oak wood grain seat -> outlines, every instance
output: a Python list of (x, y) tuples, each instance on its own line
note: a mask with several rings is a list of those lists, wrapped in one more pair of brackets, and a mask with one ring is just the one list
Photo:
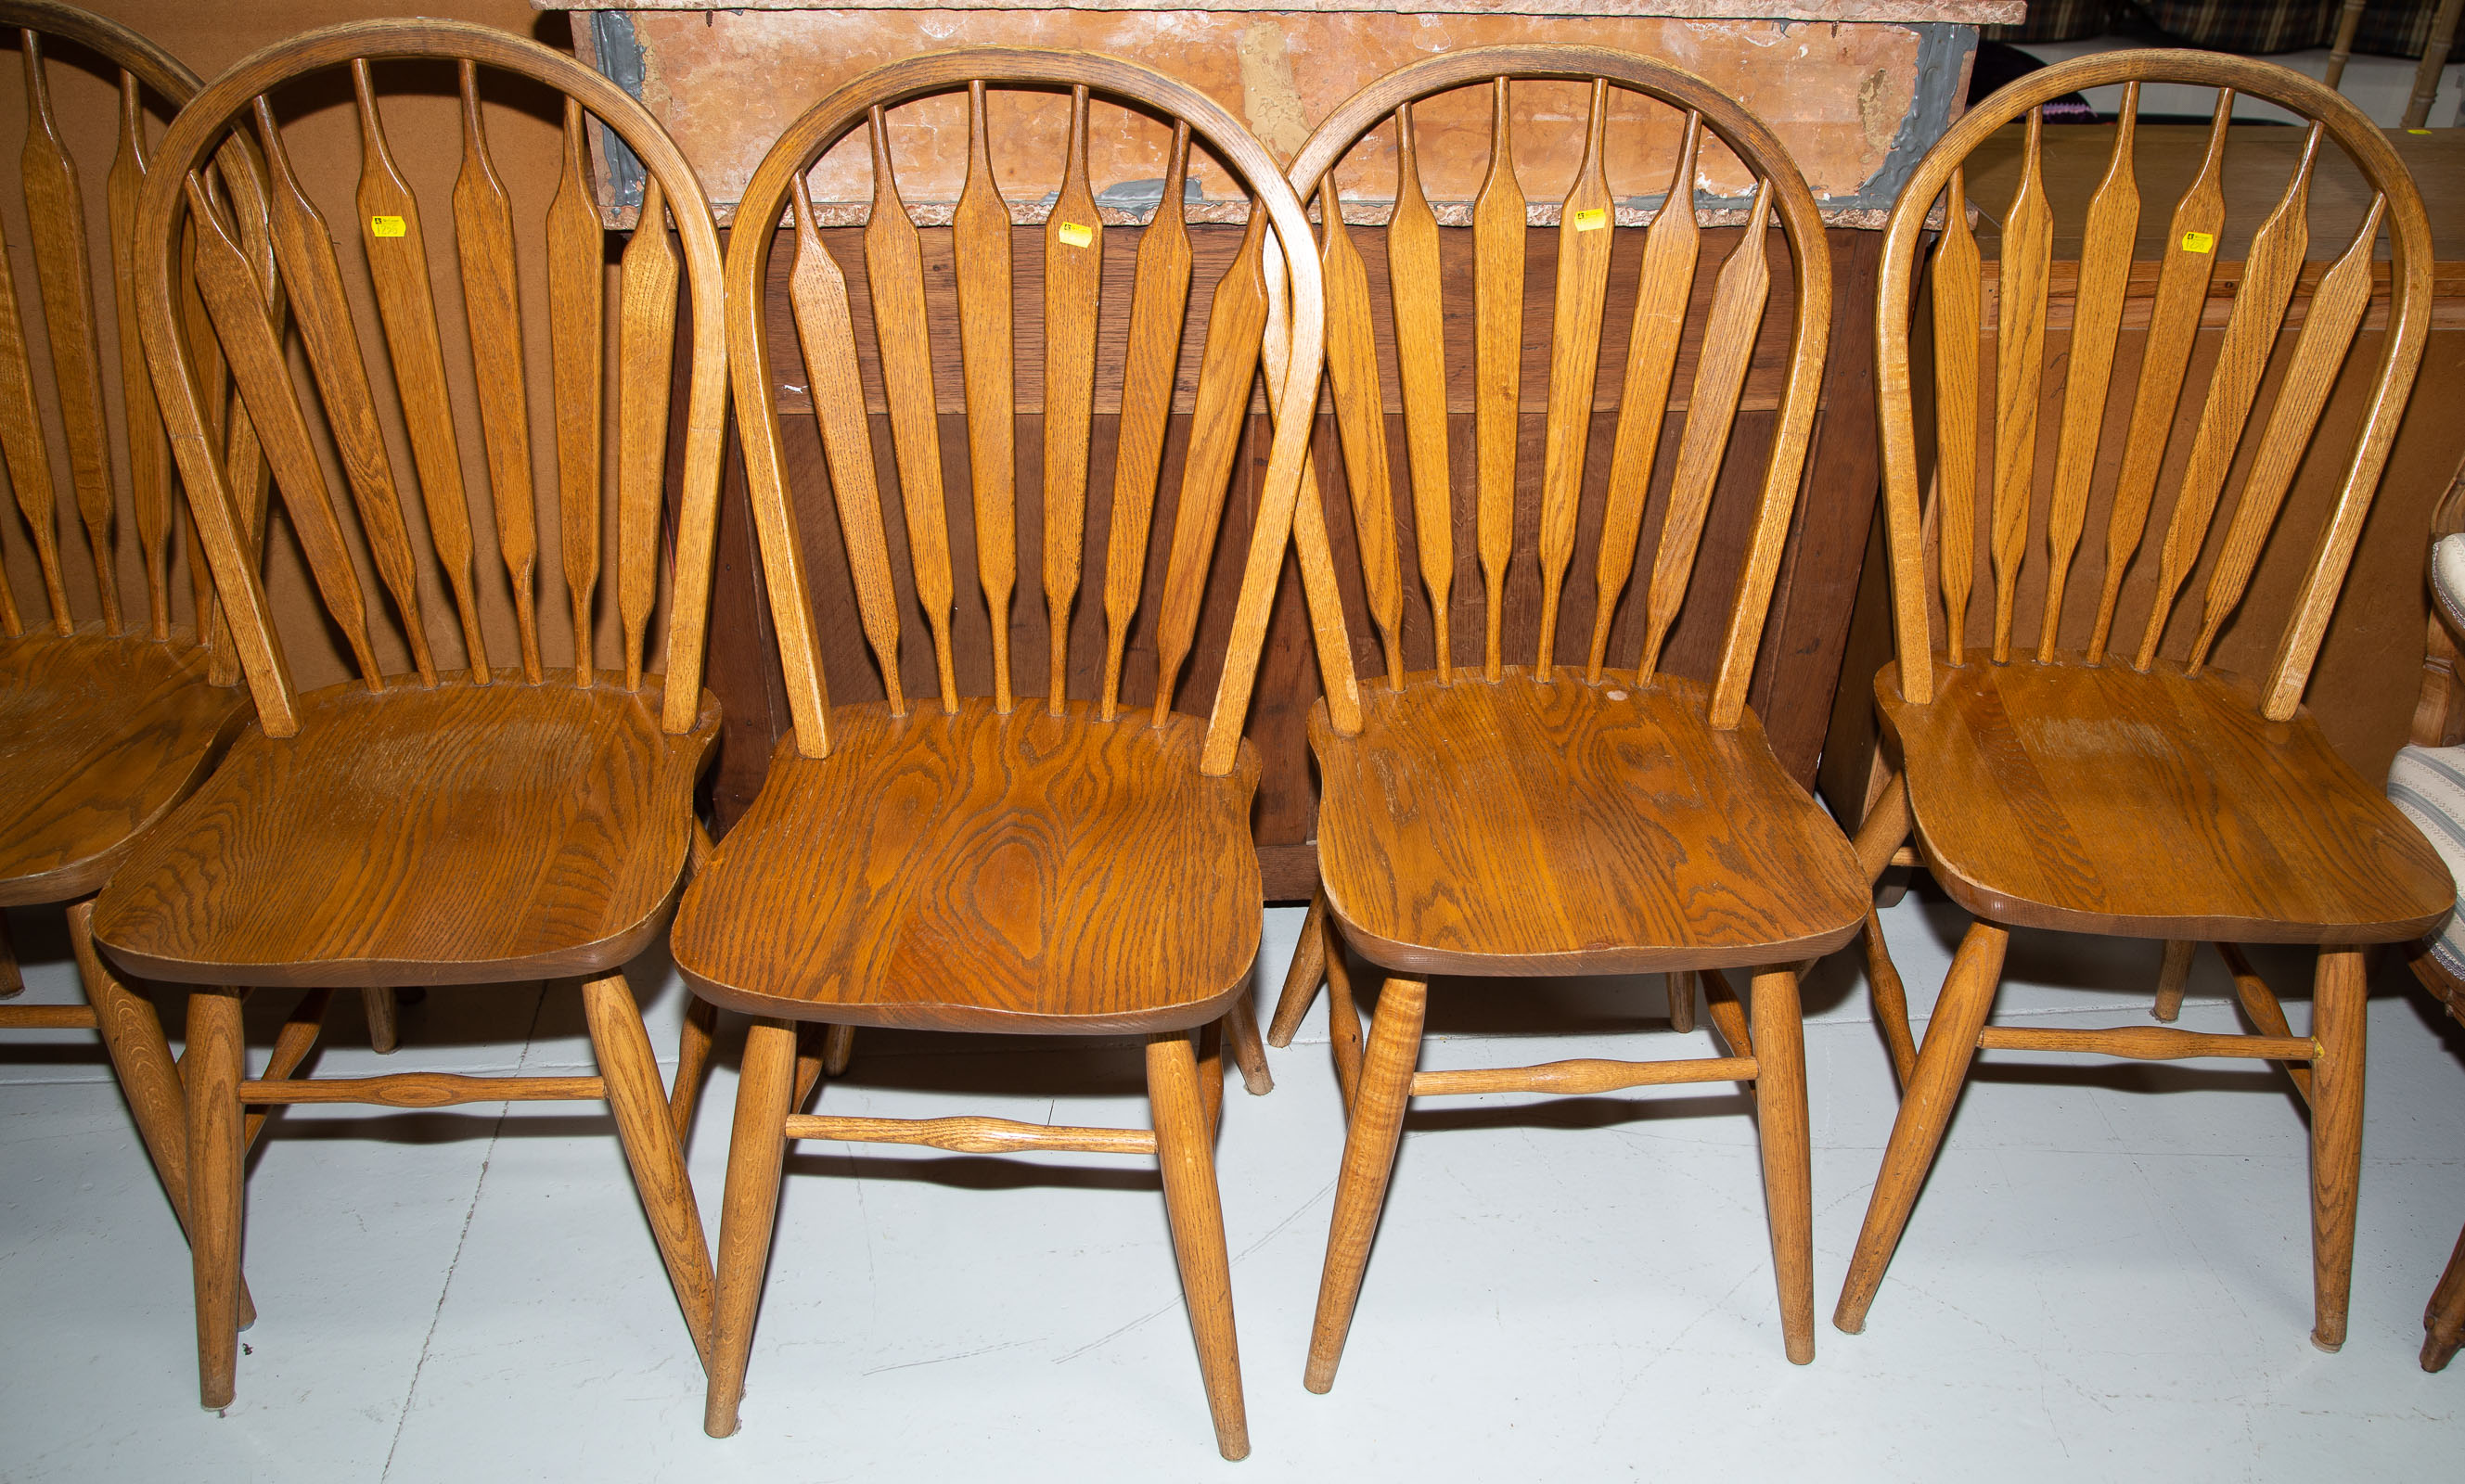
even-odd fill
[[(1862, 1330), (1978, 1052), (2028, 1049), (2152, 1059), (2226, 1056), (2277, 1061), (2309, 1107), (2313, 1343), (2332, 1352), (2345, 1341), (2362, 1160), (2367, 944), (2412, 938), (2445, 913), (2453, 893), (2431, 847), (2331, 750), (2301, 704), (2415, 382), (2431, 324), (2432, 242), (2422, 197), (2384, 134), (2345, 99), (2287, 68), (2245, 58), (2153, 49), (2077, 58), (2021, 78), (1970, 109), (1922, 159), (1893, 208), (1882, 246), (1877, 351), (1896, 660), (1876, 676), (1883, 730), (1899, 756), (1880, 769), (1854, 845), (1869, 876), (1880, 876), (1912, 832), (1936, 878), (1972, 915), (1918, 1046), (1898, 975), (1874, 919), (1865, 932), (1876, 1007), (1904, 1092), (1833, 1318), (1845, 1333)], [(2198, 1034), (2162, 1027), (2016, 1028), (1989, 1024), (2011, 930), (2019, 925), (2163, 941), (2152, 1014), (2174, 1020), (2199, 941), (2218, 941), (2250, 1034)], [(2198, 176), (2172, 203), (2144, 200), (2137, 176), (2140, 92), (2149, 82), (2212, 89), (2214, 113)], [(2122, 94), (2107, 166), (2085, 201), (2053, 198), (2044, 163), (2043, 105), (2075, 89), (2118, 84)], [(2251, 230), (2222, 185), (2237, 95), (2267, 100), (2308, 123), (2281, 190)], [(2000, 223), (1991, 314), (1967, 197), (1967, 163), (1993, 129), (2025, 119), (2022, 158), (2009, 200), (1981, 203)], [(2313, 275), (2308, 201), (2333, 147), (2370, 192), (2362, 224)], [(2296, 1038), (2275, 991), (2241, 958), (2236, 940), (2317, 944), (2309, 1035)], [(2055, 210), (2081, 211), (2080, 262), (2068, 324), (2049, 314)], [(1931, 468), (1921, 458), (1911, 352), (1928, 236), (1925, 292), (1934, 367)], [(2222, 242), (2248, 241), (2215, 354), (2196, 354)], [(2118, 383), (2128, 284), (2152, 265), (2157, 281), (2127, 379)], [(2345, 377), (2367, 392), (2360, 423), (2322, 415)], [(2250, 683), (2215, 667), (2220, 654), (2274, 651)], [(2143, 221), (2165, 223), (2153, 264), (2136, 262)], [(2369, 321), (2386, 234), (2386, 319)], [(2293, 584), (2255, 583), (2270, 565)]]
[(67, 638), (42, 631), (0, 641), (0, 906), (67, 900), (95, 892), (109, 876), (137, 837), (196, 786), (246, 715), (247, 695), (233, 686), (210, 684), (208, 655), (182, 636), (160, 643), (107, 634), (91, 622)]
[(2001, 923), (2120, 936), (2220, 941), (2380, 942), (2412, 939), (2442, 919), (2454, 897), (2446, 871), (2420, 831), (2340, 761), (2306, 710), (2279, 722), (2263, 717), (2253, 685), (2214, 669), (2194, 676), (2164, 664), (2143, 675), (2121, 665), (1938, 665), (1936, 700), (1917, 707), (1901, 700), (1896, 662), (1878, 675), (1877, 692), (1884, 722), (1904, 755), (1914, 830), (1935, 878), (1966, 910)]
[[(1178, 714), (1154, 726), (1144, 712), (1102, 722), (1089, 702), (1072, 702), (1062, 719), (1036, 705), (1001, 715), (988, 698), (966, 698), (955, 716), (922, 707), (896, 719), (881, 705), (836, 708), (833, 755), (806, 760), (783, 740), (757, 803), (717, 848), (677, 922), (671, 944), (679, 971), (722, 1007), (759, 1015), (828, 1013), (833, 1024), (1079, 1034), (1181, 1030), (1219, 1020), (1246, 983), (1259, 942), (1260, 915), (1196, 909), (1256, 880), (1258, 865), (1246, 829), (1258, 768), (1252, 749), (1222, 778), (1197, 772), (1205, 723)], [(781, 893), (803, 905), (792, 915), (761, 910)]]
[(660, 731), (656, 700), (611, 684), (472, 685), (466, 674), (446, 674), (433, 690), (411, 686), (376, 696), (353, 681), (300, 695), (301, 734), (275, 740), (251, 726), (191, 802), (132, 854), (98, 913), (97, 929), (117, 960), (148, 977), (270, 986), (340, 986), (482, 983), (601, 973), (627, 963), (657, 937), (678, 888), (693, 832), (692, 786), (717, 737), (718, 708), (707, 697), (694, 731), (673, 736)]
[(1709, 726), (1709, 688), (1675, 676), (1646, 683), (1611, 671), (1597, 684), (1566, 671), (1543, 683), (1522, 667), (1507, 667), (1498, 683), (1410, 675), (1400, 692), (1374, 686), (1364, 694), (1362, 733), (1344, 738), (1315, 710), (1309, 736), (1322, 777), (1320, 840), (1328, 908), (1351, 942), (1382, 965), (1416, 974), (1585, 974), (1764, 965), (1816, 957), (1849, 941), (1867, 908), (1863, 872), (1832, 820), (1779, 765), (1751, 715), (1731, 733)]
[[(568, 55), (487, 26), (415, 18), (327, 26), (254, 53), (199, 91), (175, 120), (135, 201), (130, 274), (148, 372), (255, 717), (213, 781), (167, 820), (97, 899), (105, 953), (190, 989), (183, 1066), (200, 1400), (211, 1409), (233, 1401), (238, 1365), (234, 1306), (247, 1202), (245, 1141), (271, 1107), (309, 1101), (424, 1108), (469, 1101), (604, 1100), (692, 1345), (708, 1355), (713, 1271), (667, 1095), (622, 964), (659, 934), (700, 837), (691, 795), (720, 721), (700, 679), (726, 390), (721, 248), (700, 184), (674, 143), (633, 97)], [(596, 1065), (593, 1076), (469, 1076), (414, 1072), (348, 1079), (295, 1075), (329, 986), (348, 985), (390, 1009), (390, 986), (542, 981), (544, 993), (580, 999)], [(462, 151), (446, 234), (395, 166), (388, 133), (389, 83), (452, 65)], [(303, 693), (254, 558), (278, 493), (326, 622), (357, 678)], [(338, 224), (294, 149), (290, 101), (341, 83), (354, 103), (359, 175)], [(489, 142), (497, 88), (562, 116), (553, 192), (507, 191)], [(265, 985), (306, 987), (270, 1066), (251, 1078), (240, 1038), (242, 996)], [(643, 167), (630, 239), (614, 254), (588, 159), (621, 143)], [(514, 222), (545, 220), (544, 294), (525, 290)], [(535, 428), (524, 365), (543, 343), (554, 386)], [(215, 429), (225, 421), (254, 430), (245, 456), (219, 457)], [(567, 632), (541, 632), (541, 587)], [(676, 508), (668, 510), (672, 442), (680, 445)], [(509, 596), (511, 614), (486, 615), (490, 590)]]

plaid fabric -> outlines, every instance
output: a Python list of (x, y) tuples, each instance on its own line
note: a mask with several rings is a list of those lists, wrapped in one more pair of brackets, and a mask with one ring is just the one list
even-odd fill
[[(2022, 24), (1981, 28), (1985, 39), (2020, 43), (2083, 39), (2121, 31), (2149, 34), (2151, 38), (2206, 50), (2260, 55), (2331, 47), (2336, 33), (2340, 0), (2032, 0)], [(2418, 58), (2428, 41), (2438, 0), (2373, 0), (2365, 10), (2354, 45), (2355, 55)], [(2465, 59), (2465, 33), (2460, 35), (2448, 60)]]

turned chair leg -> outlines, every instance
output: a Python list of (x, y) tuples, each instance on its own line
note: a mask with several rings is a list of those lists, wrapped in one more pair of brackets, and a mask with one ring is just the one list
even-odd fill
[(2177, 1020), (2185, 995), (2188, 976), (2197, 945), (2194, 941), (2165, 941), (2155, 1000), (2152, 1009), (2153, 1018), (2161, 1022), (2171, 1023)]
[(1874, 1012), (1887, 1048), (1898, 1087), (1904, 1093), (1916, 1070), (1917, 1049), (1908, 1011), (1905, 987), (1888, 949), (1876, 909), (1869, 905), (1862, 936)]
[(394, 989), (390, 987), (365, 987), (362, 994), (371, 1051), (381, 1054), (391, 1054), (398, 1047), (397, 1005)]
[(797, 1027), (797, 1051), (794, 1086), (789, 1104), (790, 1114), (803, 1112), (810, 1106), (811, 1100), (825, 1073), (826, 1053), (826, 1028), (812, 1023), (800, 1023)]
[(1891, 1135), (1834, 1318), (1834, 1326), (1849, 1334), (1858, 1333), (1939, 1147), (1998, 986), (2008, 936), (2004, 928), (1983, 919), (1973, 921), (1957, 953), (1927, 1030)]
[(722, 1209), (712, 1329), (712, 1359), (707, 1370), (705, 1432), (712, 1437), (726, 1437), (736, 1430), (751, 1340), (770, 1249), (787, 1143), (785, 1129), (795, 1073), (796, 1032), (787, 1022), (757, 1020), (748, 1033), (737, 1100)]
[(667, 1095), (672, 1126), (680, 1144), (688, 1140), (703, 1084), (716, 1026), (717, 1007), (710, 1002), (689, 994), (679, 1033), (677, 1066), (675, 1079)]
[(1324, 1394), (1331, 1386), (1357, 1303), (1370, 1246), (1395, 1161), (1421, 1045), (1426, 1008), (1426, 982), (1391, 977), (1383, 985), (1348, 1131), (1334, 1207), (1304, 1380), (1308, 1390)]
[(2315, 976), (2314, 1038), (2319, 1050), (2313, 1063), (2311, 1166), (2315, 1312), (2314, 1344), (2323, 1351), (2336, 1352), (2345, 1340), (2357, 1211), (2363, 1129), (2366, 1030), (2366, 978), (2363, 949), (2332, 945), (2321, 948)]
[(1205, 1119), (1205, 1126), (1210, 1144), (1221, 1125), (1224, 1081), (1223, 1062), (1224, 1020), (1220, 1018), (1199, 1029), (1194, 1058), (1196, 1083)]
[(622, 972), (612, 972), (583, 983), (587, 1020), (605, 1091), (641, 1200), (693, 1342), (706, 1368), (709, 1362), (714, 1274), (694, 1193), (638, 1005)]
[[(1193, 1055), (1187, 1034), (1175, 1032), (1152, 1037), (1146, 1047), (1147, 1082), (1160, 1167), (1173, 1243), (1219, 1450), (1226, 1460), (1242, 1460), (1250, 1451), (1226, 1244), (1209, 1125), (1204, 1104), (1209, 1079)], [(1213, 1078), (1217, 1098), (1221, 1097), (1220, 1064)]]
[(1664, 975), (1671, 1030), (1679, 1033), (1690, 1033), (1695, 1028), (1696, 1000), (1699, 990), (1698, 976), (1690, 971), (1671, 971)]
[(1235, 1000), (1226, 1019), (1226, 1032), (1236, 1063), (1242, 1075), (1246, 1091), (1253, 1096), (1263, 1096), (1273, 1091), (1274, 1084), (1249, 994), (1245, 993)]
[(855, 1028), (851, 1025), (832, 1025), (825, 1030), (823, 1041), (823, 1067), (826, 1074), (834, 1077), (844, 1074), (852, 1063)]
[(1794, 1364), (1810, 1364), (1814, 1357), (1814, 1309), (1811, 1251), (1810, 1138), (1801, 1009), (1796, 973), (1785, 968), (1755, 975), (1748, 1005), (1757, 1072), (1754, 1087), (1768, 1213), (1787, 1358)]
[(1327, 943), (1325, 934), (1326, 899), (1322, 884), (1313, 895), (1267, 1035), (1268, 1044), (1280, 1049), (1290, 1044), (1326, 975)]
[(1355, 1105), (1363, 1063), (1363, 1029), (1341, 938), (1331, 933), (1326, 936), (1325, 974), (1330, 1004), (1330, 1050), (1344, 1108), (1348, 1119)]
[(5, 910), (0, 908), (0, 1000), (10, 999), (21, 994), (24, 988), (22, 974), (15, 955), (13, 940)]
[(2444, 1369), (2465, 1340), (2465, 1231), (2460, 1231), (2458, 1241), (2426, 1309), (2424, 1318), (2426, 1336), (2420, 1358), (2421, 1368), (2432, 1373)]
[(189, 1219), (201, 1404), (210, 1410), (228, 1406), (233, 1399), (237, 1344), (237, 1310), (244, 1219), (244, 1119), (238, 1094), (244, 1058), (240, 990), (200, 986), (190, 994), (183, 1075), (187, 1103)]

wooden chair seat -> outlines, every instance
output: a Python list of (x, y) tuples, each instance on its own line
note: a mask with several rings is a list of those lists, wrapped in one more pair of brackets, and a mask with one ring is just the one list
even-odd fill
[(651, 943), (674, 897), (693, 833), (691, 788), (717, 738), (718, 703), (705, 694), (697, 726), (680, 736), (661, 732), (656, 692), (555, 682), (545, 684), (473, 684), (465, 674), (443, 675), (433, 689), (404, 681), (378, 695), (352, 681), (300, 696), (300, 733), (277, 741), (249, 726), (212, 778), (134, 853), (97, 904), (96, 937), (134, 972), (180, 982), (335, 986), (482, 983), (609, 972)]
[(1883, 723), (1901, 748), (1915, 829), (1937, 881), (1970, 913), (2002, 924), (2182, 941), (2364, 943), (2413, 939), (2439, 921), (2454, 899), (2445, 868), (2418, 831), (2336, 755), (2306, 710), (2280, 723), (2265, 720), (2253, 686), (2214, 669), (2193, 677), (2173, 663), (2141, 674), (2120, 661), (1991, 664), (1975, 655), (1962, 667), (1936, 662), (1936, 698), (1921, 706), (1902, 699), (1896, 663), (1877, 676)]
[(1029, 1032), (1100, 1033), (1183, 1030), (1219, 1020), (1245, 985), (1261, 938), (1260, 885), (1248, 822), (1259, 764), (1246, 742), (1232, 772), (1212, 779), (1197, 770), (1206, 722), (1175, 713), (1158, 726), (1144, 710), (1102, 722), (1093, 703), (1070, 701), (1062, 718), (1024, 699), (1006, 716), (988, 698), (962, 698), (954, 715), (929, 705), (894, 719), (882, 704), (833, 708), (832, 756), (805, 759), (788, 737), (774, 754), (763, 791), (689, 889), (671, 940), (677, 966), (705, 998), (749, 1014), (852, 1025)]
[(45, 631), (0, 642), (0, 906), (68, 900), (96, 891), (121, 862), (133, 839), (193, 789), (238, 726), (249, 706), (245, 691), (207, 683), (207, 654), (180, 638), (167, 643), (109, 634), (91, 622), (68, 637)]
[(1310, 738), (1321, 772), (1321, 865), (1328, 907), (1350, 942), (1384, 966), (1413, 974), (1580, 974), (1790, 964), (1830, 952), (1853, 938), (1868, 904), (1864, 875), (1837, 828), (1780, 765), (1751, 713), (1732, 731), (1710, 725), (1708, 687), (1666, 675), (1644, 686), (1613, 671), (1595, 686), (1568, 668), (1545, 683), (1518, 666), (1493, 685), (1465, 671), (1450, 684), (1413, 675), (1401, 691), (1366, 687), (1362, 733), (1346, 738), (1330, 727), (1323, 703), (1312, 713)]

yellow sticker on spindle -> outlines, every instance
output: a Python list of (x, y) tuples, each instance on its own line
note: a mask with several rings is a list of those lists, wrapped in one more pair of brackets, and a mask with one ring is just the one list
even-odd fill
[(2186, 252), (2205, 255), (2210, 253), (2214, 246), (2214, 236), (2210, 233), (2199, 232), (2187, 232), (2181, 239), (2181, 247)]
[(1056, 235), (1064, 245), (1076, 248), (1082, 248), (1090, 245), (1093, 240), (1093, 231), (1088, 225), (1064, 220), (1057, 225)]
[(395, 215), (372, 215), (369, 220), (371, 235), (382, 238), (399, 238), (406, 234), (405, 217)]
[(1609, 214), (1606, 209), (1583, 209), (1576, 211), (1573, 216), (1574, 229), (1579, 233), (1604, 229), (1609, 225)]

